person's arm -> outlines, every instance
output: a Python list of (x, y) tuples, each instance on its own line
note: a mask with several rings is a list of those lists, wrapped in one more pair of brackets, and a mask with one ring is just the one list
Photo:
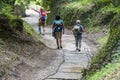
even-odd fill
[(83, 28), (82, 32), (86, 32), (87, 31)]
[(52, 29), (55, 27), (53, 23), (52, 25)]
[(85, 28), (82, 26), (82, 32), (86, 32)]
[(50, 11), (46, 11), (46, 13), (52, 13)]
[(62, 22), (63, 29), (62, 33), (64, 34), (65, 32), (65, 28), (63, 20), (61, 20), (61, 24)]
[(55, 22), (54, 20), (52, 23), (52, 30), (55, 26), (55, 24), (54, 26)]
[(74, 31), (74, 27), (70, 30), (73, 32)]
[(65, 31), (64, 23), (63, 26), (63, 35)]
[(31, 9), (38, 13), (39, 13), (41, 12), (33, 8)]

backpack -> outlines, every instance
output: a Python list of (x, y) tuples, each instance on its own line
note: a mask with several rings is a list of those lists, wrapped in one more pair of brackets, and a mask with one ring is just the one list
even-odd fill
[(75, 25), (73, 28), (74, 35), (75, 34), (81, 34), (82, 32), (82, 25), (81, 24), (79, 25)]
[(46, 21), (46, 16), (42, 16), (40, 19), (42, 20), (40, 21), (44, 21), (42, 22)]
[(44, 11), (45, 12), (41, 12), (42, 17), (43, 16), (46, 16), (46, 12)]
[(63, 22), (62, 24), (61, 20), (57, 21), (55, 21), (54, 26), (55, 24), (54, 32), (61, 32), (63, 28)]
[(46, 12), (41, 12), (41, 19), (40, 17), (41, 21), (44, 21), (42, 22), (46, 21)]

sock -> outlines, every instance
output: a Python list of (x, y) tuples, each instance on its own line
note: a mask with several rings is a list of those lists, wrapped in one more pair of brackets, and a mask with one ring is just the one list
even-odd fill
[(38, 27), (38, 32), (41, 33), (41, 27)]

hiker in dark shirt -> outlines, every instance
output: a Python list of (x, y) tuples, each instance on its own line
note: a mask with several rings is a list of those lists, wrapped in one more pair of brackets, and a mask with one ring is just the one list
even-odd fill
[(54, 36), (56, 40), (57, 48), (58, 49), (62, 48), (62, 42), (61, 37), (62, 39), (62, 34), (64, 34), (64, 28), (63, 19), (62, 21), (59, 15), (58, 14), (55, 18), (55, 20), (53, 20), (52, 27), (53, 32), (53, 36)]

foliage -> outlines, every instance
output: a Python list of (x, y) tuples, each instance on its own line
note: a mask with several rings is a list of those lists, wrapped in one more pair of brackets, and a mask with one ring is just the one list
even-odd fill
[(24, 27), (26, 32), (31, 35), (35, 35), (34, 34), (37, 36), (39, 36), (35, 34), (37, 34), (36, 31), (32, 28), (33, 27), (28, 24), (29, 23), (23, 22)]
[[(97, 75), (97, 78), (101, 78), (99, 79), (101, 80), (103, 76), (104, 76), (109, 73), (105, 73), (108, 71), (111, 72), (111, 70), (109, 67), (108, 69), (104, 68), (103, 67), (107, 65), (107, 63), (114, 64), (110, 62), (113, 62), (118, 61), (120, 58), (120, 54), (119, 56), (120, 52), (120, 48), (119, 50), (120, 44), (120, 34), (119, 36), (120, 32), (120, 28), (119, 25), (120, 25), (119, 21), (120, 21), (119, 19), (120, 15), (118, 14), (116, 15), (115, 15), (110, 24), (110, 32), (109, 37), (106, 44), (100, 49), (99, 53), (95, 56), (94, 57), (92, 60), (92, 62), (88, 70), (89, 71), (85, 71), (85, 75), (87, 76), (88, 80), (93, 79), (91, 78), (96, 78)], [(115, 66), (113, 67), (112, 68), (112, 69), (116, 69), (116, 68), (120, 67), (120, 66)], [(99, 72), (100, 77), (98, 75)], [(103, 72), (102, 67), (104, 70)], [(93, 77), (90, 76), (93, 75)]]
[(4, 32), (8, 31), (11, 31), (10, 23), (10, 19), (8, 15), (4, 14), (0, 14), (0, 31), (4, 31), (2, 32), (6, 31)]
[(92, 33), (94, 33), (101, 32), (100, 27), (100, 26), (93, 27), (89, 26), (87, 32)]
[(10, 4), (8, 5), (14, 6), (14, 4), (16, 0), (2, 0), (0, 1), (6, 4)]
[(12, 15), (6, 14), (0, 14), (0, 31), (6, 33), (14, 33), (14, 31), (18, 30), (19, 31), (23, 31), (23, 20), (18, 18), (13, 17)]
[[(106, 62), (106, 60), (102, 63), (106, 63), (106, 65), (102, 66), (101, 69), (99, 69), (95, 70), (92, 74), (86, 75), (87, 78), (84, 80), (94, 80), (92, 79), (99, 80), (103, 80), (101, 79), (109, 80), (113, 80), (115, 77), (115, 80), (119, 80), (120, 79), (119, 75), (120, 75), (119, 73), (120, 65), (119, 61), (120, 63), (120, 40), (118, 40), (117, 48), (116, 46), (115, 49), (112, 51), (111, 62)], [(103, 64), (99, 65), (100, 66)]]
[(1, 2), (0, 5), (0, 13), (7, 13), (12, 14), (12, 12), (11, 12), (13, 9), (11, 5)]
[(18, 18), (19, 19), (13, 19), (11, 22), (12, 26), (11, 24), (12, 28), (13, 29), (16, 31), (17, 30), (21, 32), (23, 31), (23, 26), (24, 28), (23, 24), (23, 20)]
[(31, 0), (16, 0), (15, 3), (15, 5), (21, 5), (19, 6), (24, 5), (25, 7), (29, 6)]
[(104, 37), (99, 39), (98, 42), (102, 44), (105, 44), (107, 42), (108, 38), (108, 36), (106, 36)]
[[(86, 79), (89, 80), (101, 80), (106, 78), (104, 77), (110, 76), (108, 75), (113, 76), (111, 74), (115, 71), (120, 68), (120, 64), (118, 63), (108, 63), (107, 65), (100, 70), (97, 71)], [(111, 79), (106, 79), (109, 80)]]
[(104, 27), (104, 25), (108, 26), (112, 19), (117, 12), (118, 14), (120, 9), (118, 5), (116, 8), (114, 3), (116, 2), (116, 1), (113, 3), (112, 4), (113, 0), (53, 0), (49, 1), (47, 0), (42, 1), (47, 5), (49, 5), (51, 12), (51, 13), (52, 14), (48, 15), (48, 19), (47, 20), (48, 24), (49, 24), (53, 23), (51, 22), (54, 18), (56, 14), (59, 14), (64, 21), (64, 24), (68, 27), (66, 28), (71, 28), (67, 26), (71, 26), (75, 24), (75, 20), (78, 19), (80, 19), (84, 26), (87, 27), (92, 27), (97, 26)]
[[(53, 3), (52, 1), (50, 7), (51, 13), (52, 14), (48, 15), (48, 23), (52, 23), (51, 22), (54, 18), (56, 14), (59, 14), (64, 21), (64, 24), (68, 26), (71, 26), (75, 24), (75, 20), (77, 19), (81, 19), (81, 21), (85, 26), (89, 26), (88, 25), (84, 23), (88, 23), (86, 17), (86, 15), (87, 17), (89, 13), (90, 15), (89, 9), (94, 5), (90, 2), (92, 2), (92, 0), (76, 0), (72, 1), (74, 0), (69, 0), (65, 1), (63, 0), (59, 0), (61, 1), (57, 1)], [(66, 27), (69, 28), (71, 27)]]

